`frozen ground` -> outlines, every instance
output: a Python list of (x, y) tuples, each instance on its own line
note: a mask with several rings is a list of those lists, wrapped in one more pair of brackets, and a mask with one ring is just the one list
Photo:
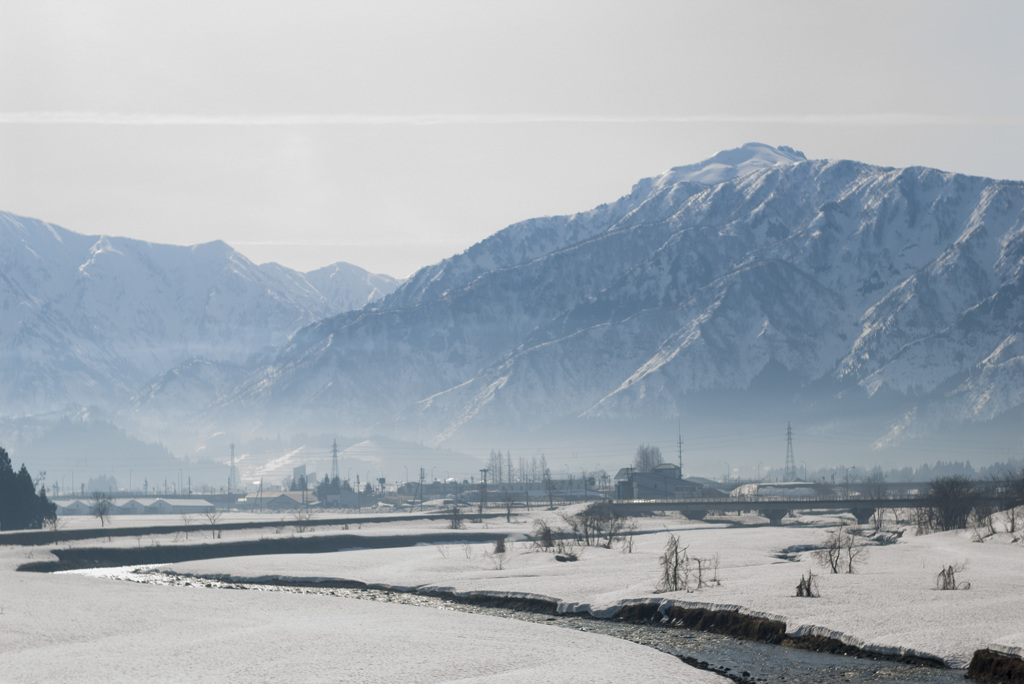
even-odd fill
[[(576, 563), (562, 563), (520, 541), (536, 517), (558, 518), (554, 513), (533, 511), (512, 522), (467, 523), (466, 531), (506, 532), (514, 542), (503, 558), (494, 557), (489, 544), (456, 544), (299, 555), (238, 557), (175, 564), (176, 572), (254, 577), (273, 576), (351, 579), (399, 587), (437, 587), (468, 593), (537, 595), (560, 601), (562, 611), (606, 615), (621, 604), (645, 597), (704, 607), (729, 608), (785, 620), (790, 634), (823, 634), (875, 650), (933, 656), (964, 669), (976, 649), (990, 647), (1009, 653), (1024, 653), (1024, 545), (1005, 532), (975, 543), (970, 532), (955, 532), (916, 536), (909, 530), (895, 546), (872, 546), (852, 574), (828, 575), (804, 552), (790, 552), (788, 561), (779, 557), (782, 550), (820, 543), (829, 530), (815, 527), (737, 528), (668, 516), (641, 519), (632, 553), (587, 546)], [(211, 682), (238, 665), (267, 680), (284, 679), (290, 662), (314, 679), (338, 662), (376, 664), (383, 680), (436, 681), (495, 677), (509, 667), (530, 667), (522, 653), (543, 652), (546, 665), (536, 671), (514, 670), (510, 680), (598, 681), (598, 675), (629, 682), (670, 667), (697, 682), (710, 675), (689, 670), (670, 658), (625, 644), (587, 641), (588, 635), (559, 634), (556, 640), (541, 625), (477, 624), (478, 617), (380, 604), (349, 606), (343, 599), (303, 596), (137, 585), (69, 575), (47, 576), (10, 572), (30, 550), (2, 548), (0, 651), (37, 680), (60, 678), (62, 653), (87, 653), (96, 680), (119, 660), (140, 660), (155, 668), (178, 662), (210, 672)], [(678, 535), (692, 557), (718, 554), (721, 585), (689, 593), (656, 594), (660, 555), (670, 532)], [(399, 523), (352, 525), (347, 533), (370, 535), (444, 532), (444, 521), (408, 521)], [(969, 591), (936, 591), (935, 577), (941, 567), (954, 563), (966, 565), (957, 578), (972, 583)], [(185, 543), (181, 534), (162, 537), (80, 541), (75, 546)], [(820, 599), (795, 598), (797, 580), (810, 569), (819, 575)], [(295, 533), (247, 530), (223, 533), (222, 541)], [(503, 653), (507, 643), (508, 659), (492, 671), (490, 653)], [(586, 652), (586, 675), (571, 654), (581, 649)], [(390, 655), (389, 643), (403, 643), (399, 656)], [(189, 543), (210, 538), (206, 531), (196, 531)], [(31, 552), (36, 561), (48, 554), (38, 548)], [(339, 533), (335, 527), (305, 534)], [(102, 630), (89, 630), (91, 620), (100, 622)], [(340, 648), (348, 655), (339, 658), (329, 653)], [(411, 662), (429, 664), (415, 671)]]
[[(538, 595), (560, 601), (560, 610), (607, 615), (625, 601), (651, 597), (693, 606), (734, 609), (784, 620), (789, 633), (826, 635), (875, 651), (936, 657), (957, 668), (966, 668), (975, 650), (987, 647), (1010, 653), (1024, 651), (1024, 545), (1005, 532), (988, 538), (984, 543), (972, 541), (972, 533), (962, 531), (916, 536), (909, 530), (896, 545), (870, 547), (852, 574), (828, 575), (806, 552), (794, 554), (796, 561), (779, 558), (781, 550), (820, 543), (829, 530), (815, 527), (733, 528), (715, 524), (693, 524), (676, 517), (643, 518), (631, 555), (616, 549), (586, 547), (577, 563), (558, 563), (551, 553), (536, 551), (519, 541), (499, 562), (484, 544), (348, 551), (330, 554), (230, 558), (177, 564), (177, 572), (255, 577), (270, 575), (351, 579), (400, 587), (435, 587), (471, 593)], [(677, 533), (691, 556), (708, 557), (719, 553), (721, 585), (689, 593), (656, 594), (660, 556), (669, 532)], [(966, 566), (956, 579), (972, 583), (969, 591), (936, 591), (938, 570), (952, 563)], [(809, 569), (819, 575), (820, 598), (795, 598), (796, 583)], [(489, 529), (517, 535), (529, 531), (529, 524), (487, 523)], [(388, 529), (439, 531), (442, 522), (396, 524)], [(469, 531), (482, 528), (470, 523)]]
[[(0, 546), (0, 682), (128, 682), (151, 681), (182, 682), (341, 682), (606, 682), (671, 680), (695, 683), (725, 681), (715, 675), (690, 668), (672, 656), (609, 637), (465, 613), (312, 595), (214, 590), (118, 582), (71, 574), (46, 575), (13, 571), (18, 564), (47, 557), (46, 550)], [(135, 538), (110, 542), (121, 546), (139, 543)], [(174, 544), (172, 538), (145, 542)]]

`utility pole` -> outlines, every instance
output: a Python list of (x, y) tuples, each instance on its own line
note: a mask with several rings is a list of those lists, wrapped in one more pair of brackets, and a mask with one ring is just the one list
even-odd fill
[(423, 492), (425, 476), (425, 469), (421, 466), (418, 484), (418, 496), (420, 503), (420, 510), (423, 511), (423, 504), (424, 492)]
[(792, 482), (796, 481), (797, 476), (795, 464), (795, 459), (793, 449), (791, 424), (787, 423), (787, 446), (784, 476), (785, 482)]
[(479, 470), (481, 474), (480, 493), (479, 515), (481, 522), (482, 520), (483, 511), (486, 501), (487, 482), (486, 478), (488, 470), (486, 467)]

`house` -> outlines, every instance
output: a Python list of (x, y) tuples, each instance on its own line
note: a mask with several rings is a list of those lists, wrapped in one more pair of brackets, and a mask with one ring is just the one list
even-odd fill
[(730, 496), (736, 498), (758, 498), (773, 497), (790, 499), (795, 498), (815, 498), (823, 495), (823, 490), (828, 489), (819, 483), (807, 482), (777, 482), (773, 483), (753, 483), (741, 485), (730, 492)]
[(663, 463), (647, 472), (640, 472), (632, 468), (623, 468), (615, 475), (615, 498), (631, 500), (658, 499), (687, 499), (723, 497), (723, 493), (696, 481), (682, 478), (680, 467), (670, 463)]
[(149, 512), (148, 507), (153, 503), (154, 499), (137, 499), (133, 498), (128, 500), (120, 499), (116, 499), (111, 511), (113, 514), (134, 515), (141, 515)]
[(312, 491), (289, 491), (287, 492), (276, 492), (248, 493), (242, 505), (251, 510), (268, 510), (272, 511), (289, 510), (320, 505)]
[(71, 501), (57, 501), (57, 512), (58, 516), (65, 516), (88, 515), (92, 514), (90, 504), (84, 501), (76, 499)]
[(191, 514), (200, 514), (212, 511), (215, 509), (214, 505), (203, 499), (168, 499), (160, 498), (152, 501), (146, 508), (148, 513), (157, 514), (178, 514), (182, 515)]

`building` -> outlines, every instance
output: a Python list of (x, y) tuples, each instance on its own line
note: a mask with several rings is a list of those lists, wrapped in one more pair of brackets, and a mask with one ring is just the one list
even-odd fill
[(267, 510), (271, 511), (292, 510), (320, 505), (312, 491), (288, 491), (290, 492), (252, 493), (248, 494), (241, 505), (250, 510)]
[[(111, 499), (110, 515), (182, 514), (203, 513), (214, 509), (214, 505), (204, 499), (125, 498)], [(68, 501), (57, 501), (57, 514), (61, 516), (92, 515), (93, 502), (89, 500), (76, 499)]]
[(648, 472), (640, 472), (632, 468), (623, 468), (615, 475), (615, 498), (621, 500), (672, 499), (689, 499), (725, 497), (724, 493), (693, 480), (682, 478), (680, 467), (670, 463), (663, 463)]

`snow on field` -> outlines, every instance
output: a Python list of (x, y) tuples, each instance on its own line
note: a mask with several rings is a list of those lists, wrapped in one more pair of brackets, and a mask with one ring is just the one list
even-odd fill
[[(350, 579), (398, 587), (446, 588), (460, 592), (543, 596), (561, 602), (560, 611), (609, 615), (621, 603), (649, 596), (690, 606), (729, 609), (785, 620), (788, 633), (825, 635), (875, 651), (939, 657), (952, 667), (965, 668), (976, 649), (988, 647), (1011, 653), (1024, 649), (1024, 546), (1004, 533), (977, 544), (966, 531), (914, 536), (911, 530), (895, 545), (870, 547), (853, 574), (830, 575), (812, 560), (810, 552), (794, 553), (796, 561), (779, 558), (781, 550), (820, 543), (829, 530), (794, 526), (734, 528), (713, 524), (693, 524), (675, 516), (641, 519), (642, 533), (635, 537), (633, 553), (587, 546), (578, 562), (558, 563), (551, 553), (536, 551), (520, 540), (499, 561), (485, 544), (456, 544), (304, 555), (231, 558), (176, 564), (177, 572), (255, 577), (270, 575)], [(659, 577), (658, 560), (670, 531), (678, 535), (691, 556), (706, 558), (718, 553), (720, 585), (693, 592), (654, 594)], [(972, 583), (969, 591), (937, 591), (936, 575), (945, 565), (965, 564), (957, 579)], [(796, 583), (809, 569), (819, 575), (820, 598), (795, 598)], [(386, 527), (390, 529), (440, 531), (443, 522), (412, 522)], [(529, 531), (529, 524), (487, 523), (488, 529), (516, 535)], [(480, 524), (469, 524), (466, 530), (481, 530)]]
[(80, 682), (255, 682), (450, 682), (571, 682), (672, 681), (702, 683), (725, 681), (718, 676), (690, 668), (672, 656), (613, 638), (547, 626), (465, 613), (324, 596), (271, 592), (231, 591), (120, 582), (71, 574), (50, 575), (14, 572), (16, 565), (50, 555), (38, 548), (0, 547), (0, 681), (35, 682), (73, 681)]

